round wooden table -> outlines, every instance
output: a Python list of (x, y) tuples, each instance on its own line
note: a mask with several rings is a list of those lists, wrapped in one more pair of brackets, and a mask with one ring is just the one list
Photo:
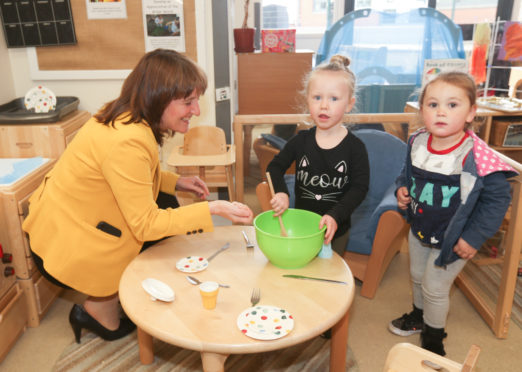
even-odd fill
[[(201, 352), (203, 370), (207, 372), (223, 371), (225, 361), (229, 354), (243, 354), (263, 352), (285, 348), (308, 340), (333, 327), (331, 344), (330, 371), (345, 371), (349, 310), (354, 297), (354, 281), (350, 270), (345, 262), (335, 253), (331, 259), (316, 258), (304, 268), (287, 270), (272, 265), (258, 248), (247, 248), (241, 230), (245, 231), (251, 240), (255, 242), (255, 229), (251, 226), (226, 226), (215, 228), (215, 232), (186, 236), (175, 236), (162, 241), (137, 256), (125, 270), (120, 282), (119, 295), (122, 306), (129, 318), (137, 324), (141, 363), (148, 364), (153, 363), (152, 337), (180, 347)], [(239, 314), (251, 306), (250, 299), (253, 287), (261, 289), (261, 305), (275, 306), (286, 310), (294, 317), (294, 328), (287, 336), (274, 340), (258, 340), (248, 337), (239, 330), (236, 324)], [(208, 280), (230, 285), (230, 288), (220, 288), (215, 310), (203, 309), (198, 287), (187, 282), (186, 275), (191, 275), (203, 281)], [(205, 270), (199, 273), (187, 274), (176, 269), (176, 262), (187, 256), (197, 256), (208, 257), (229, 241), (230, 248), (216, 256)], [(142, 288), (141, 282), (147, 278), (153, 278), (168, 284), (175, 292), (174, 302), (151, 301), (149, 294)], [(316, 281), (285, 278), (282, 274), (297, 274), (346, 281), (346, 285)]]

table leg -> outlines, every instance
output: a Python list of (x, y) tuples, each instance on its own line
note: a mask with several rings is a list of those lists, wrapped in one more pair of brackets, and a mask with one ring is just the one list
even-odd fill
[(346, 359), (346, 353), (348, 337), (349, 309), (344, 316), (335, 324), (332, 330), (332, 335), (330, 351), (330, 372), (338, 372), (345, 371)]
[(243, 130), (244, 126), (236, 119), (234, 121), (234, 141), (236, 148), (236, 154), (235, 177), (235, 199), (230, 198), (239, 202), (243, 202), (244, 196), (244, 159)]
[(139, 351), (140, 359), (141, 363), (146, 365), (154, 363), (153, 344), (153, 340), (152, 336), (148, 334), (144, 331), (141, 328), (137, 327), (137, 332)]
[(224, 372), (224, 366), (225, 362), (229, 355), (206, 352), (201, 352), (201, 356), (203, 368), (203, 372)]
[(244, 175), (247, 176), (250, 174), (250, 159), (252, 143), (252, 136), (253, 126), (249, 125), (247, 125), (243, 127), (244, 132), (243, 153), (243, 157), (244, 161), (243, 165), (244, 169)]

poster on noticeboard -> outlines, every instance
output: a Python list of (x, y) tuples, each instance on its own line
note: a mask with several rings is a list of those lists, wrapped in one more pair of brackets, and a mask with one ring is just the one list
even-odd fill
[(467, 73), (468, 71), (467, 61), (464, 59), (427, 59), (424, 64), (424, 68), (422, 78), (422, 87), (436, 76), (442, 72), (457, 71)]
[(172, 49), (181, 52), (186, 52), (185, 41), (184, 21), (183, 8), (183, 0), (142, 0), (143, 18), (145, 37), (145, 44), (146, 52), (159, 48)]
[(126, 0), (115, 0), (111, 1), (95, 0), (85, 0), (87, 9), (87, 18), (91, 20), (98, 19), (127, 19), (126, 4)]

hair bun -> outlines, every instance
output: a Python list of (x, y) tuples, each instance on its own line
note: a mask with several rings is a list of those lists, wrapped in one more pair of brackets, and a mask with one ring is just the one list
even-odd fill
[(338, 54), (336, 54), (330, 58), (330, 63), (335, 64), (337, 64), (346, 68), (350, 65), (350, 59), (346, 56)]

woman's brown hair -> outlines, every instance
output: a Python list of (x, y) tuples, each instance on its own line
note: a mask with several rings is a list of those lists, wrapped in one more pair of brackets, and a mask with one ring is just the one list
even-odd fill
[(207, 87), (207, 79), (205, 73), (191, 60), (176, 51), (164, 49), (157, 49), (144, 55), (123, 83), (120, 96), (116, 99), (104, 105), (94, 116), (101, 123), (114, 126), (115, 121), (123, 114), (128, 114), (122, 124), (129, 124), (144, 121), (150, 126), (158, 144), (162, 145), (165, 132), (160, 129), (160, 123), (163, 112), (172, 100), (186, 98), (195, 91), (200, 95), (204, 93)]

